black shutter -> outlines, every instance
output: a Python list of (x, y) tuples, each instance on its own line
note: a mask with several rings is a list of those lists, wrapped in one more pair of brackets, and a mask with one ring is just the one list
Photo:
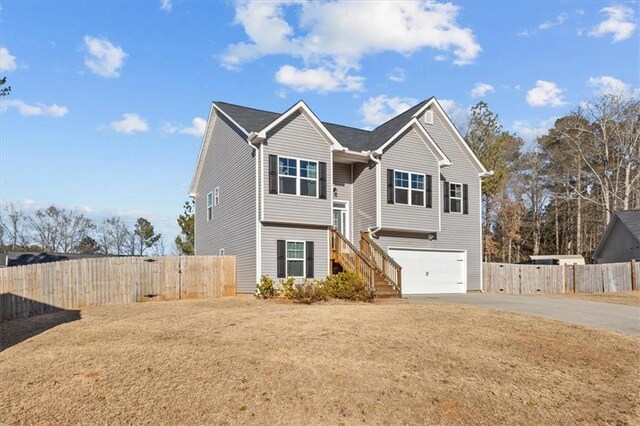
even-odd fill
[(445, 213), (449, 213), (450, 209), (450, 193), (449, 182), (445, 181), (443, 181), (444, 189), (443, 194), (444, 192), (444, 211)]
[(395, 188), (394, 183), (394, 170), (388, 168), (387, 173), (387, 203), (390, 204), (394, 204), (394, 192)]
[(327, 164), (324, 162), (319, 162), (319, 199), (327, 199)]
[(278, 194), (278, 160), (276, 155), (269, 155), (269, 194)]
[(306, 258), (306, 278), (314, 278), (314, 242), (310, 241), (305, 242)]
[(468, 214), (468, 186), (467, 184), (463, 184), (463, 214)]
[(277, 278), (286, 278), (286, 258), (285, 254), (286, 248), (286, 240), (277, 240)]
[(426, 175), (425, 190), (425, 204), (427, 208), (432, 208), (432, 176), (430, 175)]

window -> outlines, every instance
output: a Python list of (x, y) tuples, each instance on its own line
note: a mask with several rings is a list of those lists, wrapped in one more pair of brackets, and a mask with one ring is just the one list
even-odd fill
[(214, 189), (214, 193), (213, 198), (214, 199), (213, 204), (215, 206), (219, 205), (220, 199), (220, 191), (219, 187), (217, 187)]
[(211, 192), (210, 191), (207, 195), (207, 221), (209, 221), (212, 219), (213, 199), (213, 193)]
[(425, 194), (425, 175), (421, 174), (398, 171), (394, 171), (395, 203), (399, 204), (403, 204), (424, 206)]
[(224, 256), (225, 255), (225, 251), (224, 248), (219, 250), (219, 254), (220, 256)]
[(458, 213), (462, 213), (462, 185), (455, 183), (450, 183), (450, 212)]
[(279, 193), (317, 197), (318, 183), (318, 162), (314, 161), (293, 159), (293, 158), (279, 157), (278, 163)]
[(287, 241), (286, 250), (286, 254), (287, 276), (298, 277), (304, 277), (304, 263), (305, 243), (303, 242), (291, 241)]
[(283, 157), (279, 157), (279, 192), (282, 193), (297, 195), (297, 160)]

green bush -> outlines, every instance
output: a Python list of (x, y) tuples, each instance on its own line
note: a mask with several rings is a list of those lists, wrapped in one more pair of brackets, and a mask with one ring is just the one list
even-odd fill
[(261, 277), (260, 282), (256, 286), (256, 290), (255, 297), (259, 299), (266, 299), (278, 297), (280, 294), (280, 289), (276, 287), (274, 281), (266, 275)]
[(329, 297), (348, 300), (370, 302), (375, 299), (375, 292), (370, 289), (362, 276), (354, 272), (341, 272), (331, 277), (327, 278), (323, 285)]
[(284, 298), (288, 299), (292, 299), (293, 297), (293, 292), (295, 281), (296, 280), (292, 277), (288, 277), (287, 279), (283, 281), (281, 279), (280, 283), (281, 293)]
[(307, 281), (306, 279), (301, 283), (294, 283), (291, 289), (291, 299), (298, 303), (309, 304), (327, 300), (328, 298), (327, 292), (322, 282), (312, 281)]

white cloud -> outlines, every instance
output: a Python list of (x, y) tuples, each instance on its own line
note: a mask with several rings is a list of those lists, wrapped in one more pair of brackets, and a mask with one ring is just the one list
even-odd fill
[(331, 69), (324, 67), (299, 69), (290, 65), (284, 65), (276, 72), (275, 77), (277, 82), (299, 92), (312, 91), (323, 93), (338, 91), (358, 91), (362, 90), (364, 78), (359, 76), (349, 75), (349, 68), (339, 68)]
[(480, 83), (476, 83), (470, 93), (471, 97), (476, 98), (480, 97), (484, 97), (487, 93), (495, 92), (495, 88), (491, 84), (479, 82)]
[(0, 71), (4, 72), (8, 72), (15, 71), (17, 67), (16, 61), (16, 57), (12, 55), (6, 47), (0, 45)]
[(615, 5), (603, 8), (600, 12), (608, 16), (609, 17), (590, 31), (588, 36), (597, 37), (601, 37), (609, 34), (613, 35), (613, 43), (621, 41), (630, 38), (633, 34), (637, 26), (634, 15), (635, 11), (631, 8), (623, 5)]
[(110, 128), (115, 131), (121, 133), (131, 134), (137, 132), (146, 132), (149, 128), (145, 120), (141, 118), (138, 114), (132, 113), (125, 113), (122, 120), (118, 121), (114, 121), (109, 124)]
[(15, 108), (21, 116), (42, 116), (61, 117), (67, 114), (69, 110), (67, 107), (54, 104), (49, 105), (38, 103), (30, 105), (19, 99), (9, 99), (5, 100), (3, 99), (0, 103), (0, 111), (3, 112), (10, 108)]
[(170, 123), (164, 123), (162, 127), (162, 131), (167, 134), (173, 134), (177, 133), (191, 135), (197, 137), (202, 137), (204, 134), (206, 126), (206, 120), (200, 117), (195, 117), (192, 121), (192, 125), (189, 127), (179, 127)]
[(160, 0), (160, 9), (167, 12), (171, 12), (172, 10), (172, 1), (170, 0)]
[(566, 13), (563, 13), (557, 16), (555, 21), (546, 21), (539, 25), (538, 28), (540, 30), (546, 30), (551, 28), (554, 27), (562, 25), (566, 20), (568, 16), (567, 15)]
[(371, 97), (364, 101), (360, 108), (360, 113), (363, 118), (362, 122), (368, 125), (377, 126), (403, 112), (418, 103), (417, 99), (398, 97), (389, 97), (385, 95), (380, 95), (376, 97)]
[(442, 62), (447, 60), (447, 56), (442, 54), (437, 54), (439, 55), (434, 56), (434, 60), (440, 62)]
[(404, 82), (406, 78), (406, 73), (405, 69), (399, 67), (395, 67), (388, 75), (387, 73), (387, 78), (392, 81), (399, 83)]
[(195, 117), (192, 121), (192, 126), (183, 128), (179, 130), (180, 133), (185, 134), (191, 135), (197, 137), (202, 137), (204, 134), (206, 126), (206, 120), (200, 117)]
[(632, 88), (631, 86), (620, 80), (611, 76), (600, 76), (598, 77), (589, 77), (587, 84), (593, 88), (596, 95), (620, 95), (629, 97), (640, 95), (640, 88)]
[(124, 63), (124, 59), (128, 56), (120, 46), (114, 46), (109, 40), (88, 36), (84, 36), (84, 46), (89, 55), (85, 59), (85, 65), (95, 74), (104, 77), (118, 77), (120, 74), (120, 69)]
[(558, 117), (549, 117), (551, 118), (536, 121), (524, 120), (518, 120), (514, 121), (511, 127), (512, 132), (513, 132), (524, 140), (529, 144), (535, 142), (537, 138), (546, 134), (549, 129), (553, 128), (554, 124)]
[[(452, 4), (418, 0), (398, 2), (363, 2), (341, 1), (327, 2), (282, 0), (271, 2), (236, 1), (236, 23), (243, 27), (247, 36), (247, 41), (229, 45), (221, 58), (221, 65), (229, 69), (236, 69), (246, 63), (268, 55), (288, 55), (302, 60), (304, 66), (299, 68), (289, 65), (280, 69), (281, 78), (283, 73), (290, 77), (295, 74), (296, 80), (311, 76), (313, 72), (322, 72), (319, 78), (327, 80), (327, 74), (341, 74), (349, 77), (350, 83), (340, 82), (338, 90), (361, 90), (362, 77), (350, 75), (349, 70), (357, 70), (363, 56), (384, 52), (394, 52), (404, 55), (409, 55), (422, 49), (427, 48), (448, 52), (453, 56), (453, 62), (460, 65), (472, 63), (480, 53), (481, 48), (470, 28), (461, 27), (457, 22), (460, 7)], [(318, 84), (319, 90), (328, 91), (327, 87), (337, 87), (334, 83), (325, 83)], [(315, 90), (314, 85), (306, 81), (301, 86)]]
[(565, 104), (562, 93), (564, 91), (558, 87), (556, 83), (546, 81), (542, 80), (538, 80), (535, 87), (529, 90), (526, 98), (529, 105), (536, 107), (548, 106), (557, 107), (561, 106)]

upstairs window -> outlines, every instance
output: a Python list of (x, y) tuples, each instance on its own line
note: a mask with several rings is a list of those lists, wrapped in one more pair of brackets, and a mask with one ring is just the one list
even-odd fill
[(214, 189), (213, 200), (213, 204), (214, 206), (218, 206), (220, 202), (220, 191), (219, 187), (217, 187)]
[(209, 192), (207, 195), (207, 221), (209, 221), (212, 219), (213, 199), (213, 192)]
[(450, 212), (457, 213), (462, 213), (462, 200), (463, 196), (462, 191), (462, 184), (454, 183), (450, 183)]
[(279, 193), (304, 196), (317, 197), (318, 187), (318, 162), (307, 160), (300, 160), (293, 158), (279, 157), (278, 162), (278, 167)]
[(402, 204), (424, 206), (425, 196), (425, 175), (423, 174), (414, 173), (399, 171), (394, 171), (395, 203), (398, 204)]

